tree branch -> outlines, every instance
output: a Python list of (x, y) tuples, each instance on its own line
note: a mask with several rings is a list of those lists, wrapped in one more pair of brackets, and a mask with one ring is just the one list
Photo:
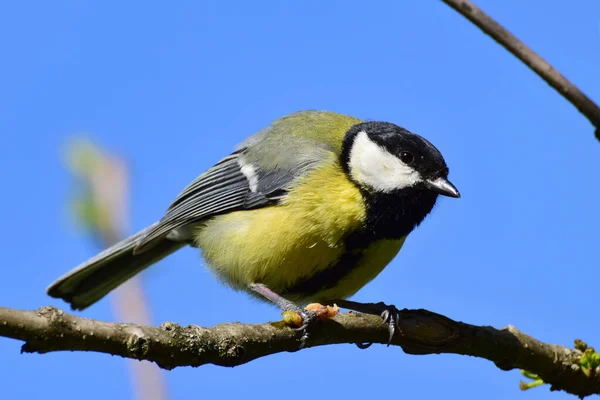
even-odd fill
[(469, 20), (524, 63), (577, 108), (591, 123), (596, 128), (595, 132), (596, 138), (600, 141), (600, 108), (588, 97), (547, 62), (522, 42), (485, 13), (469, 0), (441, 0)]
[[(181, 366), (197, 367), (206, 364), (237, 366), (270, 354), (298, 351), (298, 333), (279, 322), (252, 325), (236, 323), (221, 324), (208, 328), (196, 326), (181, 327), (175, 323), (167, 322), (158, 327), (153, 327), (134, 324), (104, 322), (75, 316), (52, 307), (43, 307), (34, 312), (0, 307), (0, 335), (24, 341), (22, 353), (45, 353), (57, 351), (95, 351), (134, 359), (153, 361), (166, 370)], [(499, 330), (488, 326), (476, 326), (452, 320), (444, 316), (424, 310), (402, 310), (400, 324), (402, 335), (395, 337), (392, 344), (401, 347), (408, 354), (430, 354), (449, 353), (473, 356), (490, 360), (503, 370), (518, 368), (536, 373), (555, 390), (562, 390), (580, 396), (600, 393), (600, 371), (597, 367), (588, 378), (577, 363), (582, 354), (579, 350), (540, 342), (510, 326)], [(312, 331), (306, 347), (346, 343), (387, 343), (388, 330), (379, 317), (354, 313), (343, 313), (330, 320), (318, 324)]]

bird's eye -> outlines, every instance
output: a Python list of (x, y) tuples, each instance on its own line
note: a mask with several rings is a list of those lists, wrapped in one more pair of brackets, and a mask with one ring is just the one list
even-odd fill
[(400, 159), (404, 164), (409, 165), (414, 161), (414, 155), (411, 153), (407, 151), (402, 151), (400, 154)]

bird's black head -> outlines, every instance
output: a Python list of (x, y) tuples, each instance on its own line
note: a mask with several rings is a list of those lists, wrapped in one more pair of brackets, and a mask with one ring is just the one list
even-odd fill
[(441, 153), (429, 141), (394, 124), (374, 121), (354, 125), (345, 135), (341, 158), (342, 166), (352, 181), (360, 187), (366, 199), (371, 229), (382, 237), (403, 237), (419, 224), (432, 209), (439, 194), (451, 197), (460, 197), (459, 191), (447, 180), (449, 170)]

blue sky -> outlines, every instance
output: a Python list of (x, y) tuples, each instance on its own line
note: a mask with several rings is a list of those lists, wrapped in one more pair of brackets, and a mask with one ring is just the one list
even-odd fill
[[(92, 242), (73, 227), (66, 212), (72, 181), (60, 154), (67, 138), (83, 133), (127, 159), (132, 171), (132, 227), (137, 230), (161, 217), (168, 204), (187, 183), (248, 136), (284, 114), (303, 109), (323, 109), (394, 122), (427, 137), (443, 152), (462, 199), (442, 199), (430, 217), (407, 241), (400, 255), (380, 276), (355, 296), (355, 300), (389, 302), (401, 307), (426, 308), (463, 321), (500, 327), (511, 324), (544, 341), (569, 345), (578, 336), (600, 347), (594, 282), (599, 279), (598, 261), (600, 144), (594, 139), (592, 127), (574, 108), (513, 57), (440, 1), (173, 2), (57, 1), (49, 2), (7, 2), (0, 7), (0, 133), (0, 177), (4, 190), (0, 205), (3, 276), (0, 282), (0, 305), (28, 309), (64, 303), (45, 296), (48, 283), (97, 251)], [(432, 398), (447, 396), (469, 399), (566, 398), (545, 388), (519, 393), (519, 372), (501, 372), (489, 361), (451, 355), (410, 357), (399, 349), (375, 346), (363, 352), (348, 344), (268, 357), (234, 369), (218, 367), (181, 368), (165, 373), (172, 399), (217, 396), (254, 399), (284, 395), (290, 399), (307, 396), (306, 383), (320, 396)], [(600, 102), (600, 1), (582, 0), (567, 7), (559, 0), (478, 0), (478, 4), (559, 69), (590, 96)], [(75, 353), (19, 355), (19, 342), (0, 338), (2, 393), (8, 398), (59, 398), (130, 399), (132, 391), (124, 360), (106, 355)], [(168, 320), (184, 324), (210, 325), (228, 321), (259, 322), (279, 319), (279, 311), (220, 285), (203, 266), (196, 250), (185, 249), (143, 274), (155, 324)], [(105, 299), (80, 315), (112, 321), (110, 302)], [(216, 297), (220, 307), (208, 306)]]

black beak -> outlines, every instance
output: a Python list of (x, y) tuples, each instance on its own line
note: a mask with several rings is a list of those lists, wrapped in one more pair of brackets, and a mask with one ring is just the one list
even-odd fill
[(440, 177), (433, 180), (426, 180), (425, 183), (427, 189), (436, 193), (446, 196), (456, 198), (460, 198), (460, 194), (456, 187), (450, 182), (446, 178)]

